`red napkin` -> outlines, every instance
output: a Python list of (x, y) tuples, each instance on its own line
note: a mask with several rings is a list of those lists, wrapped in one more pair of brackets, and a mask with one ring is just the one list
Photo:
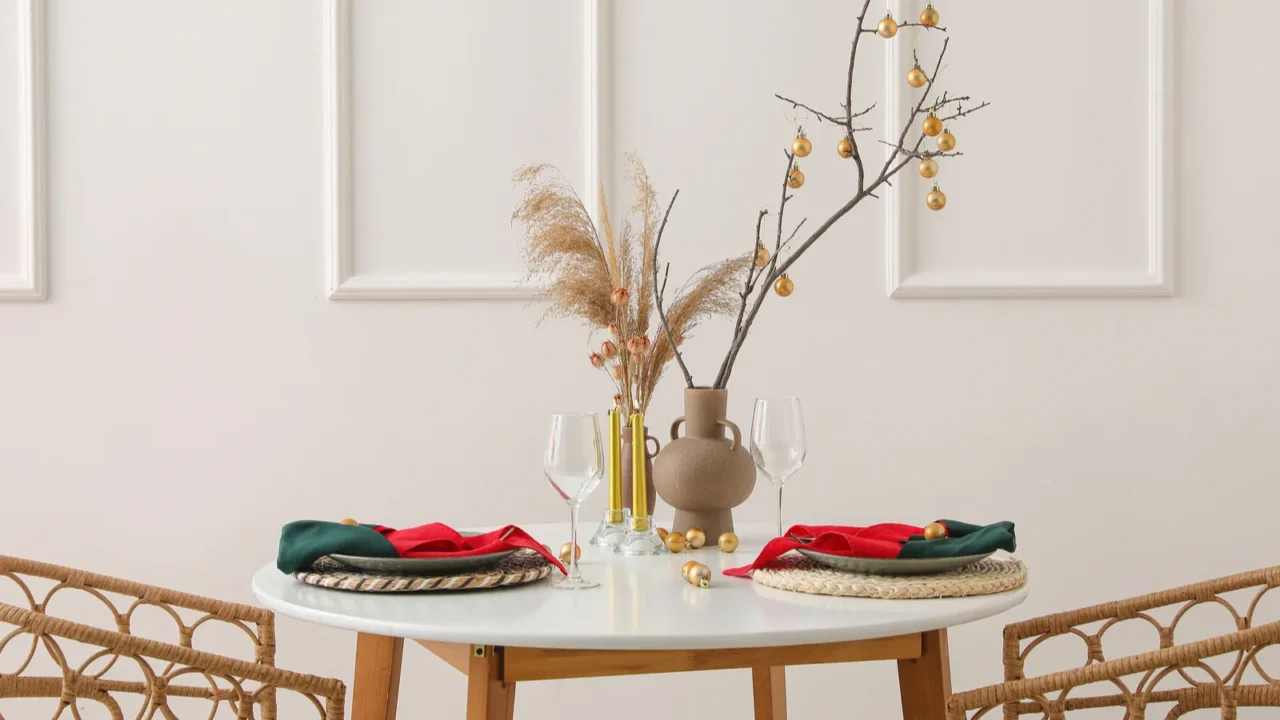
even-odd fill
[(522, 529), (511, 525), (481, 535), (464, 536), (445, 524), (432, 523), (412, 528), (399, 530), (383, 526), (374, 526), (394, 547), (400, 556), (406, 558), (466, 557), (523, 548), (533, 550), (545, 557), (563, 573), (568, 574), (560, 560)]
[[(818, 526), (795, 525), (782, 536), (769, 541), (754, 562), (749, 565), (722, 571), (727, 576), (748, 577), (753, 570), (763, 567), (786, 552), (801, 547), (825, 553), (853, 557), (884, 559), (897, 558), (902, 549), (902, 543), (912, 536), (923, 534), (923, 527), (894, 523), (886, 523), (866, 527)], [(809, 539), (802, 543), (798, 538)]]

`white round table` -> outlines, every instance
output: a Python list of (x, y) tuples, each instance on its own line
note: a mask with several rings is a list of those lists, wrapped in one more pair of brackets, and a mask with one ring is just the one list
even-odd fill
[[(547, 581), (495, 591), (379, 595), (340, 591), (306, 585), (268, 565), (253, 577), (253, 593), (266, 608), (289, 617), (359, 633), (353, 720), (394, 718), (402, 640), (413, 639), (470, 676), (468, 719), (509, 717), (517, 681), (687, 670), (752, 668), (756, 681), (756, 718), (785, 718), (784, 669), (785, 665), (896, 659), (902, 684), (904, 720), (941, 719), (949, 689), (945, 629), (1006, 611), (1026, 599), (1027, 587), (998, 595), (936, 600), (879, 600), (808, 595), (763, 587), (747, 579), (726, 577), (719, 570), (749, 563), (772, 534), (762, 526), (739, 526), (740, 548), (728, 555), (711, 546), (688, 553), (627, 559), (584, 543), (595, 526), (584, 523), (582, 573), (602, 587), (575, 591), (553, 589)], [(692, 558), (713, 569), (713, 587), (704, 590), (684, 582), (679, 568)], [(567, 524), (525, 526), (535, 539), (557, 548), (569, 537)]]

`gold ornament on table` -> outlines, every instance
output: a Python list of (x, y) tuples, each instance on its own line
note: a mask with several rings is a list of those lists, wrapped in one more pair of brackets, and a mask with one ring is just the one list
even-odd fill
[(731, 553), (735, 552), (739, 544), (738, 536), (732, 532), (724, 532), (718, 539), (717, 544), (721, 552), (727, 553)]
[(944, 129), (942, 121), (937, 116), (934, 110), (930, 110), (928, 116), (923, 120), (922, 129), (925, 134), (931, 137), (938, 136)]
[(848, 159), (853, 158), (855, 153), (854, 145), (850, 137), (845, 137), (838, 142), (837, 149), (838, 154), (841, 158)]
[(924, 527), (923, 533), (926, 540), (934, 540), (948, 537), (947, 528), (942, 524), (937, 522), (933, 522)]
[(680, 553), (686, 548), (686, 539), (684, 535), (676, 530), (667, 534), (664, 540), (664, 544), (671, 553)]
[(664, 541), (668, 538), (669, 532), (665, 528), (659, 527), (656, 528), (656, 532), (660, 539)]
[(876, 31), (879, 36), (886, 39), (892, 38), (898, 33), (898, 24), (894, 19), (890, 13), (887, 13), (883, 19), (878, 23)]
[(946, 195), (941, 191), (939, 185), (935, 183), (932, 190), (926, 197), (926, 203), (929, 208), (936, 211), (943, 209), (946, 205), (947, 201)]
[(701, 564), (694, 560), (690, 560), (685, 563), (682, 567), (682, 576), (688, 582), (690, 571)]
[(914, 67), (909, 70), (906, 76), (906, 80), (909, 86), (913, 88), (920, 88), (927, 84), (928, 80), (927, 76), (917, 63)]
[(800, 169), (798, 163), (795, 163), (788, 175), (787, 185), (792, 189), (798, 189), (804, 185), (805, 177), (803, 173)]
[(956, 139), (952, 133), (945, 129), (936, 139), (937, 146), (941, 152), (949, 152), (955, 149), (956, 145)]
[(798, 132), (796, 139), (792, 142), (792, 152), (797, 157), (803, 158), (808, 156), (812, 150), (812, 143), (807, 138), (802, 128)]
[(565, 563), (570, 562), (570, 556), (571, 550), (576, 555), (576, 559), (580, 559), (582, 552), (581, 547), (566, 541), (562, 546), (558, 554), (559, 559)]
[(920, 160), (919, 169), (919, 173), (923, 178), (932, 179), (939, 173), (939, 167), (935, 160), (927, 156)]
[(755, 256), (754, 263), (757, 268), (763, 268), (767, 266), (770, 260), (771, 256), (770, 252), (764, 247), (763, 243), (759, 243), (755, 252)]
[(704, 589), (710, 587), (711, 581), (711, 572), (708, 566), (697, 562), (693, 567), (691, 567), (685, 577), (689, 583)]
[(939, 12), (930, 4), (921, 12), (920, 19), (920, 24), (926, 27), (936, 27), (940, 20)]
[(353, 526), (358, 525), (358, 523), (355, 519), (349, 518), (344, 518), (339, 524)]
[(782, 297), (787, 297), (791, 295), (794, 290), (794, 283), (785, 273), (774, 283), (774, 289), (777, 294)]
[(690, 549), (701, 549), (705, 544), (706, 540), (706, 536), (703, 530), (691, 527), (685, 532), (685, 536), (687, 544)]

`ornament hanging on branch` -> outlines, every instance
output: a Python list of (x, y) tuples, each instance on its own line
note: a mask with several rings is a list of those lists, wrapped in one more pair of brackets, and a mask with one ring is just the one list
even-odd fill
[(771, 256), (770, 252), (765, 247), (761, 241), (757, 246), (755, 253), (754, 263), (757, 268), (765, 268), (769, 263)]
[(898, 24), (893, 18), (891, 13), (887, 13), (883, 19), (879, 23), (876, 31), (879, 36), (886, 39), (892, 38), (898, 33)]
[(936, 27), (940, 20), (939, 12), (929, 3), (925, 9), (921, 12), (920, 19), (920, 24), (926, 27)]
[(794, 283), (785, 273), (774, 283), (774, 289), (777, 294), (782, 297), (788, 297), (794, 292)]
[(921, 161), (919, 165), (919, 172), (922, 177), (929, 179), (934, 178), (939, 171), (939, 167), (935, 160), (930, 157), (926, 156)]
[(800, 169), (798, 163), (795, 163), (788, 175), (787, 185), (792, 189), (798, 189), (804, 185), (805, 177), (803, 173)]
[(941, 135), (938, 136), (936, 140), (937, 146), (941, 152), (952, 152), (956, 146), (956, 139), (948, 130), (944, 129)]
[(937, 116), (935, 110), (931, 109), (928, 115), (924, 120), (922, 124), (922, 131), (927, 135), (931, 137), (938, 136), (943, 130), (943, 123)]
[(837, 146), (837, 151), (840, 157), (845, 159), (849, 159), (853, 158), (855, 153), (853, 143), (851, 138), (847, 136), (840, 140)]
[(795, 156), (801, 158), (806, 157), (812, 152), (812, 142), (806, 138), (803, 128), (799, 128), (796, 139), (792, 142), (792, 151)]
[(908, 72), (906, 78), (907, 84), (913, 88), (920, 88), (927, 84), (928, 78), (917, 62)]
[(929, 208), (936, 211), (943, 209), (946, 205), (947, 201), (946, 195), (941, 191), (939, 185), (935, 183), (932, 190), (926, 197), (926, 203)]

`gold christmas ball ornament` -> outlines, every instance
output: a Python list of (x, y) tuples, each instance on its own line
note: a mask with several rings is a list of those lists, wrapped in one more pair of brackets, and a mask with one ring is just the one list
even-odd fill
[(854, 147), (851, 139), (847, 137), (838, 142), (837, 151), (840, 157), (846, 159), (851, 159), (854, 155)]
[(340, 521), (340, 524), (354, 526), (359, 524), (355, 519), (349, 518), (345, 518)]
[(688, 571), (686, 578), (691, 584), (703, 588), (709, 588), (711, 583), (711, 570), (705, 565), (698, 563)]
[(730, 553), (735, 552), (739, 544), (739, 540), (735, 533), (731, 532), (724, 532), (718, 539), (718, 546), (721, 552)]
[(682, 575), (688, 582), (690, 571), (701, 564), (697, 562), (697, 561), (692, 560), (685, 562), (682, 568)]
[(690, 549), (700, 549), (706, 544), (706, 536), (704, 531), (699, 528), (689, 528), (685, 533), (687, 545)]
[(920, 19), (920, 24), (927, 27), (936, 27), (940, 19), (939, 12), (930, 4), (921, 12)]
[(883, 38), (887, 39), (892, 38), (898, 33), (898, 24), (893, 18), (891, 14), (887, 14), (879, 23), (877, 27), (877, 34)]
[(929, 115), (925, 119), (922, 126), (923, 132), (930, 137), (938, 136), (943, 130), (943, 125), (940, 119), (931, 111)]
[(757, 268), (763, 268), (767, 266), (771, 257), (770, 252), (762, 245), (758, 245), (755, 254), (754, 263)]
[(562, 546), (558, 554), (559, 559), (563, 562), (569, 562), (571, 550), (574, 554), (574, 559), (576, 560), (581, 558), (581, 547), (573, 545), (567, 541)]
[(793, 281), (785, 275), (784, 275), (775, 282), (774, 288), (776, 293), (782, 297), (788, 297), (793, 293), (794, 287)]
[(657, 534), (664, 543), (668, 536), (668, 532), (665, 528), (659, 527), (655, 529)]
[(663, 541), (670, 553), (679, 553), (685, 549), (686, 545), (686, 538), (682, 533), (673, 531), (667, 534)]
[(947, 537), (947, 531), (944, 525), (934, 521), (925, 527), (923, 533), (926, 540), (934, 540)]
[(941, 135), (938, 136), (936, 140), (937, 146), (942, 152), (951, 152), (956, 146), (956, 140), (954, 135), (944, 129)]
[(787, 183), (789, 188), (797, 189), (803, 186), (805, 181), (805, 176), (798, 166), (794, 166), (789, 173)]
[(806, 157), (812, 152), (812, 142), (801, 132), (792, 143), (792, 152), (797, 157)]
[(926, 157), (921, 160), (919, 166), (919, 171), (920, 175), (926, 178), (932, 178), (936, 176), (939, 170), (939, 166), (933, 158)]
[(908, 71), (906, 78), (907, 84), (914, 88), (919, 88), (924, 86), (928, 81), (927, 77), (923, 70), (917, 65)]
[(938, 185), (935, 183), (933, 190), (929, 192), (926, 198), (926, 203), (929, 208), (936, 211), (944, 208), (947, 202), (945, 194), (940, 190)]

